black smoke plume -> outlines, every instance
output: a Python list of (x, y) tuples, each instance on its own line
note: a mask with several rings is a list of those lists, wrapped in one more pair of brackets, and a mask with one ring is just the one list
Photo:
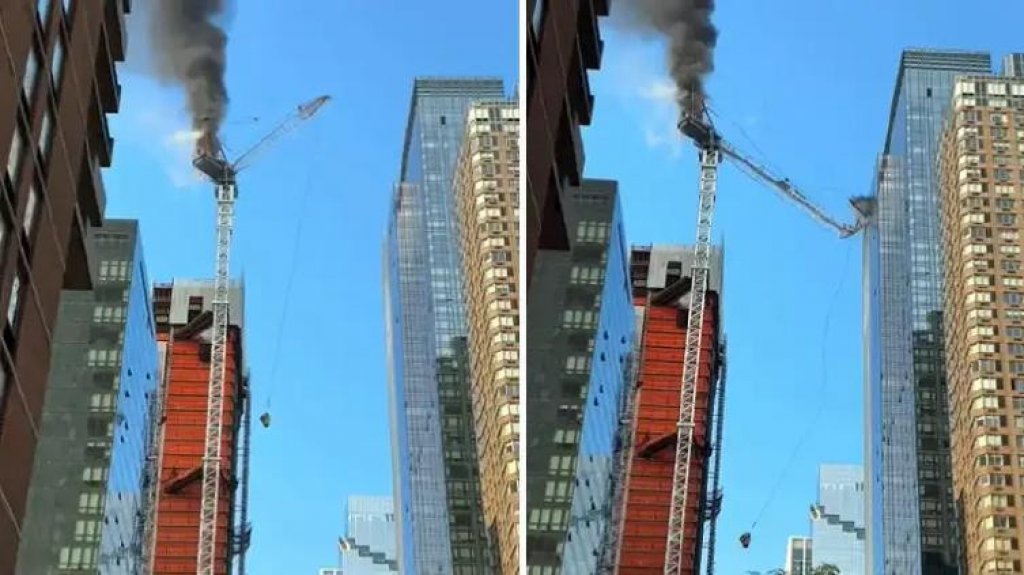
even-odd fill
[(216, 21), (226, 10), (227, 0), (153, 0), (150, 28), (157, 73), (163, 78), (179, 84), (185, 89), (194, 129), (215, 140), (226, 113), (228, 98), (225, 82), (227, 33)]
[(614, 4), (615, 8), (623, 10), (632, 23), (657, 32), (668, 40), (670, 73), (676, 86), (678, 99), (682, 102), (686, 95), (692, 92), (702, 96), (704, 92), (703, 80), (713, 69), (713, 54), (719, 33), (710, 19), (714, 9), (714, 0), (623, 0)]

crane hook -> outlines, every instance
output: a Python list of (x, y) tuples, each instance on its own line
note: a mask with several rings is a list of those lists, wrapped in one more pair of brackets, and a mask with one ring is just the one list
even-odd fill
[(269, 412), (265, 412), (260, 415), (259, 419), (264, 428), (269, 428), (271, 421), (271, 416)]
[(746, 532), (741, 535), (739, 539), (741, 545), (745, 550), (749, 547), (751, 540), (751, 536), (750, 532)]

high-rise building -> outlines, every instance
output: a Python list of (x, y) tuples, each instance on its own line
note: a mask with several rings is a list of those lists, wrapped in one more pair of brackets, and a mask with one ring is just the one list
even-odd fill
[(456, 204), (459, 217), (463, 291), (467, 307), (471, 390), (481, 477), (484, 517), (502, 573), (518, 574), (519, 552), (519, 296), (517, 287), (519, 274), (519, 107), (516, 101), (476, 103), (470, 108), (455, 183)]
[(65, 290), (53, 336), (54, 346), (17, 566), (18, 573), (63, 573), (84, 571), (106, 575), (134, 575), (141, 566), (140, 520), (150, 407), (157, 380), (157, 349), (138, 227), (135, 221), (108, 220), (103, 227), (90, 230), (88, 242), (94, 268), (93, 291)]
[[(211, 351), (212, 305), (215, 291), (213, 281), (175, 281), (170, 284), (156, 284), (153, 290), (153, 304), (162, 379), (162, 412), (153, 431), (160, 441), (154, 456), (159, 473), (155, 488), (155, 515), (149, 538), (153, 547), (147, 551), (154, 574), (190, 573), (196, 570), (202, 490), (202, 461), (205, 444)], [(249, 389), (243, 354), (244, 286), (234, 282), (229, 291), (229, 322), (222, 422), (221, 473), (215, 535), (215, 572), (224, 575), (230, 573), (236, 557), (244, 553), (248, 543), (249, 529), (245, 519), (248, 472)]]
[(566, 219), (565, 211), (573, 188), (581, 185), (585, 157), (580, 127), (590, 124), (595, 99), (590, 91), (587, 71), (599, 68), (603, 46), (597, 18), (609, 14), (609, 0), (580, 0), (569, 2), (546, 0), (527, 0), (527, 113), (528, 121), (526, 245), (527, 285), (532, 284), (532, 271), (538, 250), (569, 250), (571, 225)]
[(395, 502), (398, 517), (400, 566), (403, 572), (445, 575), (486, 572), (493, 560), (484, 521), (470, 388), (468, 332), (462, 288), (454, 178), (470, 106), (476, 102), (505, 99), (501, 80), (462, 78), (415, 80), (402, 161), (400, 182), (396, 187), (384, 250), (384, 273), (389, 369), (389, 385)]
[(398, 572), (396, 521), (392, 497), (356, 496), (349, 496), (348, 502), (346, 537), (341, 538), (339, 545), (341, 552), (341, 567), (337, 572), (346, 575), (378, 575)]
[(866, 465), (869, 572), (905, 575), (941, 575), (956, 572), (958, 548), (952, 493), (943, 351), (938, 179), (935, 169), (943, 122), (950, 105), (956, 75), (990, 73), (991, 59), (987, 53), (906, 50), (901, 58), (882, 158), (878, 167), (875, 194), (876, 218), (865, 234), (865, 387)]
[(814, 548), (813, 562), (816, 567), (827, 564), (837, 567), (842, 574), (866, 574), (865, 555), (866, 531), (864, 522), (865, 508), (864, 470), (860, 465), (820, 465), (819, 472), (818, 500), (815, 506), (812, 521), (812, 537)]
[(130, 2), (119, 0), (96, 5), (91, 3), (44, 0), (6, 4), (0, 15), (0, 34), (5, 64), (0, 71), (0, 146), (7, 165), (0, 178), (3, 199), (0, 217), (0, 305), (4, 311), (0, 363), (0, 502), (0, 575), (13, 574), (25, 516), (30, 477), (47, 383), (62, 291), (92, 289), (86, 240), (88, 227), (101, 225), (105, 199), (100, 169), (111, 164), (112, 145), (105, 114), (118, 112), (119, 96), (116, 65), (125, 55), (125, 16)]
[[(787, 547), (785, 565), (784, 570), (786, 575), (813, 575), (813, 561), (812, 539), (804, 537), (798, 537), (790, 536), (787, 542)], [(858, 575), (854, 572), (849, 575)], [(861, 575), (866, 575), (862, 570)]]
[[(639, 350), (633, 401), (632, 433), (624, 490), (621, 533), (618, 543), (619, 568), (630, 573), (663, 573), (674, 474), (682, 378), (694, 253), (693, 247), (657, 245), (633, 248), (630, 263), (633, 304), (637, 314)], [(693, 446), (691, 450), (690, 491), (686, 504), (681, 573), (697, 574), (705, 557), (705, 517), (716, 517), (720, 498), (714, 487), (716, 468), (710, 454), (721, 452), (716, 444), (721, 418), (717, 416), (715, 404), (722, 385), (721, 375), (725, 352), (722, 328), (722, 305), (723, 254), (721, 248), (712, 247), (697, 380)]]
[(574, 222), (571, 251), (545, 250), (538, 252), (527, 312), (528, 350), (527, 422), (529, 442), (526, 476), (526, 538), (527, 570), (531, 573), (597, 574), (597, 563), (609, 546), (606, 536), (612, 519), (613, 493), (621, 401), (627, 384), (633, 339), (634, 317), (628, 290), (627, 244), (624, 237), (617, 185), (615, 181), (585, 180), (567, 196), (566, 214)]
[(1024, 573), (1024, 554), (1021, 544), (1024, 528), (1019, 510), (1024, 503), (1024, 272), (1021, 253), (1024, 195), (1024, 77), (978, 75), (959, 77), (949, 99), (952, 105), (938, 162), (940, 173), (945, 264), (945, 301), (946, 367), (949, 378), (954, 497), (960, 512), (965, 573)]
[(1004, 56), (1002, 75), (1009, 77), (1024, 77), (1024, 53), (1011, 53)]

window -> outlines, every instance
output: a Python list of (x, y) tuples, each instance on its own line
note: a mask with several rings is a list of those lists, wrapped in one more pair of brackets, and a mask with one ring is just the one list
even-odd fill
[(539, 37), (545, 14), (546, 2), (545, 0), (536, 0), (534, 3), (534, 8), (531, 21), (531, 24), (534, 34)]
[(1013, 506), (1013, 498), (1012, 496), (997, 494), (987, 495), (980, 498), (978, 502), (978, 508), (995, 507), (1002, 507)]
[(9, 326), (14, 327), (18, 318), (20, 309), (22, 286), (22, 280), (20, 271), (13, 279), (11, 289), (9, 302), (7, 312), (7, 321)]
[(565, 371), (569, 374), (585, 374), (589, 371), (590, 358), (582, 355), (574, 355), (566, 357), (566, 366)]
[(974, 409), (997, 409), (1001, 407), (1001, 398), (988, 396), (989, 397), (980, 397), (975, 399), (972, 403), (971, 408)]
[(1006, 456), (1001, 454), (983, 454), (976, 457), (975, 462), (975, 467), (992, 466), (1002, 466), (1007, 465)]
[(37, 0), (37, 13), (40, 23), (45, 27), (48, 22), (51, 4), (50, 0)]
[(51, 111), (48, 106), (43, 117), (38, 145), (39, 152), (45, 161), (48, 155), (53, 139), (53, 117)]
[(22, 87), (24, 96), (30, 103), (32, 101), (38, 76), (39, 68), (39, 58), (34, 45), (31, 45), (29, 51)]
[(978, 436), (975, 441), (975, 447), (999, 447), (1007, 445), (1006, 436), (990, 434)]
[(13, 131), (12, 143), (7, 162), (7, 176), (16, 188), (18, 181), (18, 176), (20, 172), (20, 167), (25, 145), (24, 137), (19, 123)]
[(971, 391), (993, 391), (998, 390), (998, 381), (993, 378), (977, 378), (972, 383)]
[(62, 79), (63, 66), (65, 57), (64, 41), (61, 35), (58, 35), (52, 59), (51, 72), (51, 78), (53, 85), (53, 92), (58, 93)]
[(36, 217), (39, 199), (39, 194), (37, 189), (34, 184), (30, 189), (23, 221), (23, 229), (25, 236), (30, 238)]
[(991, 343), (977, 343), (970, 346), (968, 352), (969, 354), (988, 353), (995, 353), (997, 350), (996, 345)]

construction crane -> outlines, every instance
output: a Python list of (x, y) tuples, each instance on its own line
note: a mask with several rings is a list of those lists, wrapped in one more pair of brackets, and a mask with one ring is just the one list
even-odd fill
[[(723, 141), (710, 119), (702, 90), (695, 88), (688, 91), (684, 100), (682, 117), (678, 125), (680, 132), (694, 142), (699, 151), (700, 173), (697, 229), (683, 363), (683, 368), (668, 530), (664, 566), (664, 575), (679, 575), (684, 561), (683, 546), (687, 521), (687, 503), (691, 495), (690, 481), (696, 414), (696, 393), (700, 364), (700, 347), (703, 336), (705, 304), (711, 249), (711, 234), (717, 190), (718, 169), (724, 156), (737, 162), (744, 171), (779, 191), (785, 198), (795, 203), (820, 222), (836, 231), (841, 238), (851, 237), (867, 225), (870, 207), (869, 201), (862, 198), (850, 200), (858, 215), (855, 225), (840, 224), (815, 205), (786, 179), (779, 178)], [(750, 533), (741, 535), (741, 544), (749, 545)]]
[(223, 149), (212, 131), (206, 130), (197, 142), (193, 166), (208, 177), (215, 185), (216, 213), (216, 270), (214, 292), (212, 303), (212, 330), (208, 398), (204, 452), (202, 464), (202, 494), (199, 529), (199, 546), (197, 560), (197, 575), (214, 575), (216, 558), (216, 531), (219, 502), (219, 484), (221, 480), (221, 440), (223, 405), (223, 392), (227, 360), (227, 339), (229, 319), (229, 272), (230, 246), (234, 222), (234, 206), (238, 196), (236, 179), (239, 172), (250, 165), (257, 154), (313, 116), (330, 100), (330, 96), (321, 96), (301, 105), (291, 115), (232, 163), (227, 160)]

